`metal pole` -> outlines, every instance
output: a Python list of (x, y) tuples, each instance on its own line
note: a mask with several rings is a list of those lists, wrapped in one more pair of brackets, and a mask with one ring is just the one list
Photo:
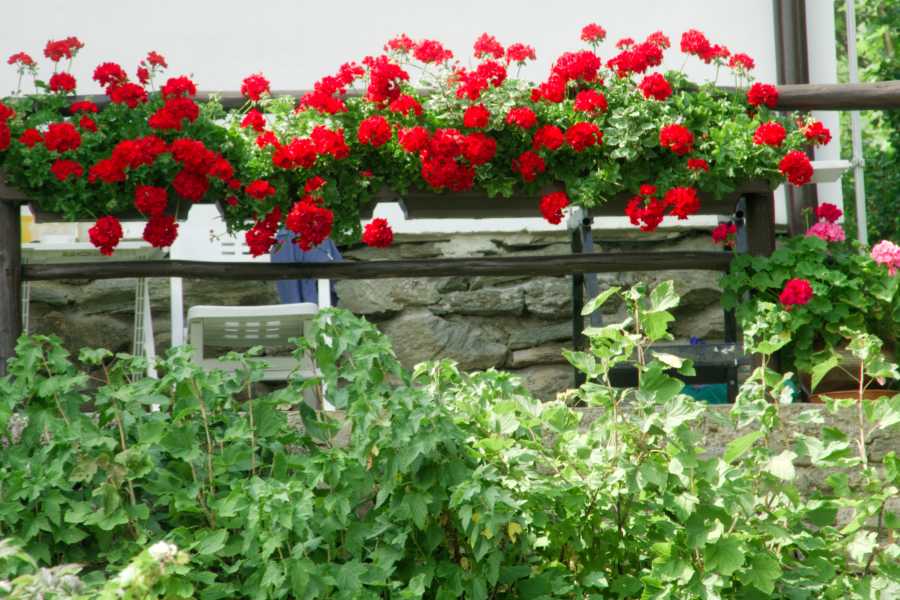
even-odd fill
[[(868, 244), (863, 152), (862, 147), (862, 128), (859, 111), (850, 111), (851, 125), (852, 153), (852, 161), (854, 172), (855, 199), (857, 228), (857, 238), (863, 244)], [(846, 18), (849, 83), (858, 83), (858, 61), (856, 39), (855, 0), (846, 0)]]

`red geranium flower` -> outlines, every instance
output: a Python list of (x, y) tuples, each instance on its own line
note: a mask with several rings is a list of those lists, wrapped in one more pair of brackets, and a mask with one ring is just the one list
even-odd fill
[(55, 40), (48, 41), (45, 47), (44, 52), (45, 57), (49, 58), (53, 62), (58, 62), (63, 58), (72, 59), (84, 45), (77, 37), (70, 37), (60, 40)]
[(368, 246), (383, 248), (391, 245), (394, 237), (393, 232), (386, 219), (382, 218), (375, 218), (365, 226), (361, 241)]
[(240, 90), (242, 95), (252, 101), (257, 102), (261, 99), (263, 95), (270, 93), (270, 82), (260, 73), (248, 76), (243, 81)]
[(594, 145), (601, 145), (603, 136), (602, 132), (595, 124), (588, 122), (579, 122), (569, 127), (565, 133), (565, 138), (568, 145), (576, 152), (580, 152)]
[(326, 180), (319, 176), (314, 176), (306, 180), (304, 187), (304, 191), (308, 194), (314, 192), (322, 187), (326, 184)]
[(20, 69), (30, 67), (34, 67), (36, 63), (32, 57), (28, 54), (24, 52), (19, 52), (10, 56), (7, 61), (7, 64), (12, 65), (16, 64), (20, 65)]
[(775, 147), (780, 146), (783, 142), (786, 136), (786, 130), (781, 124), (775, 121), (762, 123), (755, 132), (753, 138), (754, 144), (761, 145), (767, 145)]
[(666, 194), (663, 200), (666, 206), (671, 207), (671, 215), (675, 216), (680, 220), (685, 220), (689, 216), (696, 213), (700, 207), (700, 200), (695, 189), (686, 187), (676, 187), (670, 189)]
[(598, 71), (601, 65), (600, 58), (591, 51), (585, 50), (577, 52), (570, 52), (562, 54), (553, 65), (551, 69), (551, 76), (555, 75), (560, 78), (563, 82), (574, 81), (580, 81), (591, 82), (596, 80)]
[(406, 129), (400, 129), (398, 132), (398, 138), (400, 145), (406, 152), (410, 153), (417, 154), (427, 146), (429, 139), (429, 133), (423, 126), (417, 126)]
[(795, 306), (807, 304), (813, 298), (813, 291), (808, 280), (795, 278), (788, 280), (779, 296), (779, 300), (784, 307), (788, 310)]
[(83, 115), (79, 120), (79, 127), (84, 131), (92, 132), (96, 132), (98, 129), (95, 121), (86, 115)]
[(483, 33), (474, 44), (474, 56), (479, 59), (484, 58), (489, 56), (498, 59), (503, 58), (505, 52), (503, 47), (494, 36)]
[(186, 199), (196, 202), (200, 201), (205, 195), (209, 187), (209, 179), (204, 175), (198, 174), (187, 169), (182, 169), (174, 178), (172, 182), (173, 189), (181, 196)]
[(442, 44), (435, 40), (422, 40), (415, 45), (413, 53), (414, 57), (418, 60), (425, 63), (438, 63), (445, 62), (453, 58), (452, 52), (444, 48)]
[(677, 155), (682, 156), (692, 151), (693, 147), (694, 137), (690, 130), (679, 124), (671, 124), (661, 127), (659, 134), (659, 141), (661, 146), (669, 149)]
[(241, 122), (241, 127), (243, 128), (252, 127), (255, 131), (260, 132), (264, 130), (266, 124), (266, 120), (263, 114), (255, 108), (249, 110)]
[(835, 223), (840, 219), (843, 214), (842, 210), (832, 203), (821, 203), (816, 209), (816, 217), (819, 219), (823, 219), (831, 223)]
[(568, 196), (562, 191), (545, 194), (541, 199), (539, 208), (542, 215), (550, 224), (559, 224), (563, 216), (562, 210), (570, 204)]
[(271, 183), (265, 180), (255, 180), (246, 186), (245, 193), (249, 196), (258, 200), (262, 200), (269, 196), (273, 196), (276, 192), (275, 188), (271, 184)]
[(752, 84), (747, 94), (748, 103), (753, 106), (757, 106), (764, 105), (770, 108), (775, 108), (778, 100), (778, 92), (776, 87), (770, 84), (766, 84), (757, 82)]
[(735, 223), (721, 223), (712, 230), (711, 235), (714, 243), (721, 244), (726, 248), (731, 248), (734, 244), (734, 237), (736, 234), (737, 229)]
[(814, 121), (803, 128), (802, 130), (806, 138), (818, 145), (825, 145), (829, 143), (832, 137), (829, 129), (825, 127), (821, 121)]
[(534, 112), (529, 107), (513, 107), (508, 111), (506, 118), (506, 124), (515, 125), (523, 129), (529, 129), (533, 127), (537, 124), (537, 118)]
[(124, 104), (133, 109), (139, 104), (147, 102), (148, 97), (146, 91), (139, 85), (129, 82), (118, 85), (112, 85), (107, 88), (107, 94), (112, 102), (118, 104)]
[(750, 56), (744, 53), (735, 53), (729, 58), (728, 66), (733, 69), (738, 70), (749, 71), (755, 69), (755, 62)]
[(16, 115), (16, 111), (12, 108), (4, 104), (0, 100), (0, 122), (5, 122), (11, 119)]
[(98, 219), (93, 227), (90, 228), (88, 232), (91, 243), (100, 250), (101, 253), (107, 256), (111, 256), (115, 248), (123, 236), (123, 231), (120, 223), (116, 217), (110, 216), (103, 216)]
[(357, 134), (359, 143), (366, 145), (370, 145), (377, 148), (388, 142), (391, 138), (391, 130), (390, 125), (386, 119), (380, 115), (376, 115), (368, 118), (362, 121), (359, 126)]
[(707, 55), (711, 49), (711, 45), (709, 41), (703, 33), (695, 29), (691, 29), (682, 34), (680, 46), (682, 52), (700, 57)]
[(687, 160), (687, 169), (694, 171), (709, 171), (709, 165), (706, 160), (698, 158), (692, 158)]
[(560, 128), (554, 125), (545, 125), (537, 130), (533, 138), (532, 147), (535, 151), (541, 148), (546, 148), (550, 150), (556, 150), (564, 143), (565, 139), (564, 134)]
[(404, 54), (409, 53), (414, 48), (415, 44), (412, 39), (405, 34), (400, 34), (386, 43), (384, 47), (385, 52), (395, 51)]
[(277, 147), (272, 156), (272, 161), (275, 166), (285, 169), (302, 168), (308, 169), (314, 165), (318, 155), (316, 149), (315, 143), (311, 140), (306, 138), (295, 138), (288, 144)]
[(90, 168), (88, 176), (88, 182), (93, 184), (99, 180), (105, 183), (110, 184), (119, 183), (125, 181), (125, 175), (124, 168), (111, 158), (107, 158), (99, 161)]
[(645, 98), (652, 98), (660, 101), (664, 101), (671, 96), (673, 91), (671, 86), (664, 76), (658, 73), (653, 73), (645, 77), (638, 86)]
[(64, 181), (70, 177), (78, 179), (83, 175), (84, 170), (81, 164), (73, 160), (58, 159), (51, 165), (50, 169), (54, 176), (60, 181)]
[(539, 174), (544, 172), (546, 165), (544, 161), (539, 155), (532, 151), (525, 151), (520, 156), (513, 160), (512, 167), (513, 171), (521, 175), (522, 179), (526, 182), (532, 182)]
[(809, 182), (813, 173), (813, 168), (808, 157), (804, 152), (797, 150), (793, 150), (783, 157), (779, 164), (779, 169), (791, 184), (797, 186), (801, 186)]
[(76, 114), (81, 112), (88, 113), (97, 113), (99, 109), (95, 103), (91, 101), (87, 100), (82, 101), (74, 102), (69, 106), (69, 112), (72, 114)]
[(143, 185), (139, 185), (135, 187), (134, 201), (134, 205), (139, 212), (150, 217), (161, 215), (166, 209), (168, 200), (166, 189), (161, 187)]
[(416, 99), (406, 94), (402, 94), (390, 103), (388, 108), (392, 112), (399, 113), (409, 117), (410, 111), (417, 116), (422, 115), (422, 107)]
[(576, 96), (574, 104), (574, 110), (584, 112), (606, 111), (608, 106), (605, 96), (603, 94), (592, 89), (588, 89), (579, 92)]
[(482, 128), (487, 126), (489, 122), (490, 114), (487, 108), (480, 104), (469, 106), (465, 111), (463, 117), (463, 126), (469, 128)]
[(264, 219), (257, 221), (254, 225), (245, 235), (245, 239), (249, 247), (251, 255), (255, 257), (268, 253), (270, 248), (275, 242), (275, 235), (278, 229), (281, 218), (281, 213), (280, 208), (276, 206)]
[(59, 72), (52, 75), (49, 80), (49, 89), (53, 92), (73, 92), (76, 88), (76, 78), (67, 72)]
[(109, 62), (99, 64), (95, 69), (93, 75), (94, 80), (104, 87), (119, 85), (127, 81), (127, 74), (123, 68), (116, 63)]
[(65, 122), (59, 123), (51, 123), (44, 135), (43, 143), (48, 150), (55, 151), (62, 153), (77, 149), (81, 143), (81, 136), (77, 129), (70, 123)]
[(145, 59), (146, 62), (153, 67), (166, 68), (168, 67), (166, 60), (162, 55), (154, 51), (149, 51)]
[(493, 138), (480, 132), (476, 132), (465, 136), (465, 143), (463, 152), (467, 160), (473, 165), (480, 165), (489, 162), (496, 155), (497, 143)]
[(604, 28), (597, 24), (592, 23), (583, 27), (581, 31), (581, 40), (594, 45), (601, 43), (605, 38), (607, 33)]
[(519, 64), (524, 64), (527, 60), (536, 60), (536, 54), (534, 48), (528, 45), (520, 43), (513, 43), (507, 49), (506, 56), (507, 62), (515, 62)]
[(327, 154), (338, 160), (342, 160), (350, 156), (350, 150), (346, 142), (343, 129), (333, 131), (323, 126), (316, 126), (311, 133), (311, 139), (315, 145), (316, 151), (320, 154)]
[(0, 121), (0, 151), (6, 150), (10, 146), (11, 142), (11, 131), (8, 123), (4, 121)]
[(195, 83), (189, 78), (185, 76), (181, 76), (168, 79), (161, 89), (162, 98), (192, 97), (196, 95), (197, 91)]
[(150, 217), (146, 225), (143, 234), (143, 239), (155, 247), (161, 248), (171, 246), (176, 239), (178, 234), (178, 226), (173, 215), (160, 214)]
[(38, 129), (30, 128), (23, 131), (19, 138), (19, 142), (26, 146), (30, 148), (44, 140)]
[(333, 214), (331, 210), (317, 205), (309, 195), (294, 204), (285, 222), (286, 228), (296, 234), (294, 241), (302, 250), (307, 251), (323, 242), (331, 234), (333, 223)]

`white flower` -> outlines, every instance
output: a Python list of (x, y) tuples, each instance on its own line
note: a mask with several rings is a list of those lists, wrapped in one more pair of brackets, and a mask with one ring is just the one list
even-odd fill
[(159, 562), (167, 562), (173, 559), (177, 553), (178, 549), (175, 545), (164, 541), (160, 541), (152, 546), (147, 550), (149, 555), (155, 560)]

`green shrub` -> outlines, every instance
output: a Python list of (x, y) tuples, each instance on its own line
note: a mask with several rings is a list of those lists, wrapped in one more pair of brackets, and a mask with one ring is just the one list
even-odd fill
[[(250, 395), (261, 365), (249, 355), (238, 373), (204, 372), (191, 363), (187, 349), (172, 350), (160, 366), (160, 380), (144, 379), (142, 360), (95, 350), (81, 352), (79, 370), (54, 338), (22, 338), (9, 377), (0, 381), (0, 431), (8, 432), (0, 470), (0, 537), (11, 537), (42, 565), (78, 562), (86, 590), (96, 590), (143, 548), (163, 539), (190, 553), (190, 564), (175, 564), (152, 592), (166, 598), (525, 599), (586, 598), (897, 598), (899, 548), (889, 535), (900, 523), (884, 504), (898, 493), (900, 469), (892, 454), (876, 470), (842, 433), (828, 429), (819, 437), (797, 436), (791, 449), (778, 448), (770, 439), (780, 426), (777, 405), (766, 401), (779, 393), (784, 380), (762, 366), (742, 391), (733, 422), (755, 427), (729, 445), (722, 458), (705, 452), (699, 430), (706, 408), (685, 396), (671, 371), (691, 372), (690, 362), (652, 350), (654, 342), (665, 339), (677, 299), (670, 281), (645, 294), (641, 288), (609, 292), (587, 307), (593, 311), (612, 295), (621, 293), (631, 316), (625, 322), (587, 330), (591, 351), (566, 353), (569, 361), (587, 374), (590, 382), (555, 402), (539, 403), (510, 374), (493, 371), (466, 375), (448, 360), (420, 365), (413, 373), (402, 371), (386, 339), (373, 326), (343, 311), (323, 311), (311, 340), (299, 342), (298, 353), (312, 353), (322, 372), (319, 380), (293, 380), (286, 388), (260, 398)], [(829, 480), (831, 488), (803, 496), (796, 485), (793, 463), (802, 456), (818, 467), (842, 469)], [(900, 423), (900, 395), (861, 411), (862, 436)], [(608, 382), (608, 369), (636, 355), (641, 381), (637, 390), (615, 390)], [(338, 414), (316, 413), (300, 401), (307, 388), (323, 389)], [(0, 579), (22, 576), (32, 569), (24, 562), (0, 560)], [(594, 407), (597, 417), (587, 425), (568, 400)], [(896, 366), (871, 364), (880, 375), (896, 376)], [(849, 525), (835, 523), (841, 508), (851, 511)], [(753, 341), (750, 345), (769, 354), (765, 340)]]

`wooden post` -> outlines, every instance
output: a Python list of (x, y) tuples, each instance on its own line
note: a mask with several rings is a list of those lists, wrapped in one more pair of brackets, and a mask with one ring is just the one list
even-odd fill
[(21, 224), (19, 203), (0, 200), (0, 376), (5, 376), (7, 372), (7, 361), (14, 356), (16, 342), (21, 332), (22, 323), (21, 288)]
[(747, 250), (749, 254), (767, 256), (771, 255), (775, 248), (775, 225), (774, 192), (756, 193), (747, 194), (744, 220), (747, 231)]

